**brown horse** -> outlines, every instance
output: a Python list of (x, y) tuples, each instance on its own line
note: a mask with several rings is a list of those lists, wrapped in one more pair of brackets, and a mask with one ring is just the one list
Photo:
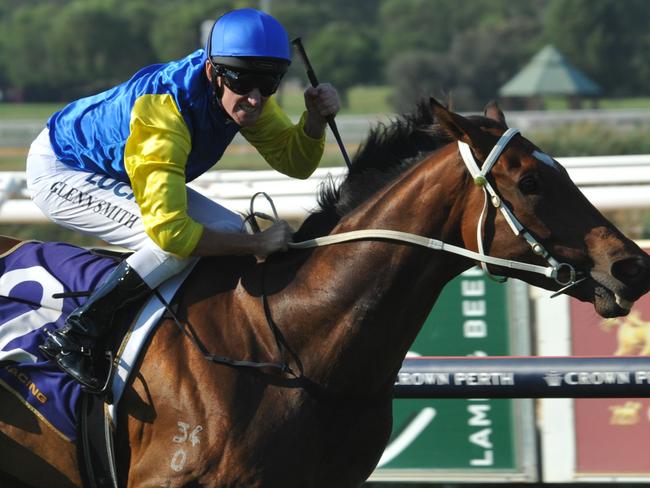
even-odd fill
[[(116, 446), (121, 487), (340, 488), (359, 487), (374, 469), (390, 434), (393, 383), (404, 356), (446, 282), (476, 263), (470, 258), (379, 238), (277, 254), (262, 263), (250, 258), (206, 259), (194, 270), (182, 291), (177, 313), (184, 331), (167, 318), (158, 326), (121, 401), (117, 423)], [(479, 252), (479, 242), (489, 256), (543, 266), (548, 264), (525, 238), (514, 234), (504, 216), (491, 206), (482, 218), (485, 182), (471, 179), (460, 154), (458, 140), (467, 143), (475, 160), (483, 163), (506, 129), (504, 116), (494, 105), (486, 109), (486, 117), (463, 118), (433, 101), (412, 115), (375, 130), (355, 158), (350, 174), (338, 189), (331, 186), (320, 194), (321, 209), (310, 216), (295, 236), (296, 241), (361, 229), (386, 229), (420, 235)], [(521, 135), (513, 136), (485, 178), (533, 238), (576, 279), (566, 278), (571, 296), (593, 303), (597, 312), (605, 317), (625, 315), (631, 303), (649, 290), (650, 258), (606, 220), (584, 197), (559, 165)], [(0, 402), (0, 469), (34, 487), (75, 486), (80, 482), (73, 449), (3, 392)], [(212, 353), (237, 359), (288, 364), (289, 371), (230, 367), (205, 360), (191, 336)], [(562, 285), (547, 276), (499, 263), (489, 266), (490, 272), (516, 277), (556, 291)]]

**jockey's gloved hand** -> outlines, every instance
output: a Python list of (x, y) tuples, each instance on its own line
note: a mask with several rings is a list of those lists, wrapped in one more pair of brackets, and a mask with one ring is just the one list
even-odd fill
[(272, 226), (260, 233), (255, 235), (258, 240), (257, 250), (255, 254), (260, 257), (264, 257), (279, 251), (286, 251), (294, 233), (290, 225), (285, 220), (277, 220)]
[(335, 116), (339, 111), (341, 107), (340, 99), (337, 91), (330, 83), (322, 83), (314, 87), (309, 86), (304, 93), (305, 106), (307, 110), (307, 118), (305, 122), (305, 132), (310, 136), (314, 138), (320, 138), (323, 134), (329, 118)]

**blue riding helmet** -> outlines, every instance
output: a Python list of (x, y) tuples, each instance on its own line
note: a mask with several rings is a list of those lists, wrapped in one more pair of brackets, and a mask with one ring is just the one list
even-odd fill
[(226, 13), (217, 20), (213, 26), (207, 42), (206, 53), (214, 65), (223, 65), (253, 71), (272, 71), (278, 73), (284, 73), (291, 61), (291, 52), (287, 33), (283, 26), (274, 18), (265, 12), (250, 8), (244, 8)]

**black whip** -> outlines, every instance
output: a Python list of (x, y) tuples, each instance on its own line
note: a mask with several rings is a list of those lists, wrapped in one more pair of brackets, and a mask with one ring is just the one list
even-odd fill
[[(300, 37), (298, 37), (290, 41), (295, 48), (305, 67), (307, 75), (312, 87), (316, 87), (319, 83), (315, 73), (306, 53)], [(329, 115), (327, 119), (328, 124), (337, 142), (349, 171), (351, 168), (351, 163), (334, 119), (334, 115)]]

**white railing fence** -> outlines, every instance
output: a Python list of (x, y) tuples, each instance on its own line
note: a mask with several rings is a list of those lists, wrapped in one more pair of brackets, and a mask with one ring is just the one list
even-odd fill
[[(289, 219), (301, 219), (316, 206), (316, 196), (321, 183), (331, 177), (340, 182), (345, 173), (345, 168), (320, 168), (307, 180), (295, 180), (273, 171), (210, 171), (193, 182), (190, 186), (234, 211), (243, 212), (248, 210), (251, 196), (258, 192), (266, 192), (272, 197), (281, 217)], [(635, 208), (650, 208), (650, 155), (629, 155), (621, 156), (557, 158), (590, 201), (602, 211)], [(0, 172), (0, 223), (34, 223), (47, 221), (40, 211), (30, 200), (26, 186), (24, 172)], [(266, 205), (260, 200), (260, 206)]]

